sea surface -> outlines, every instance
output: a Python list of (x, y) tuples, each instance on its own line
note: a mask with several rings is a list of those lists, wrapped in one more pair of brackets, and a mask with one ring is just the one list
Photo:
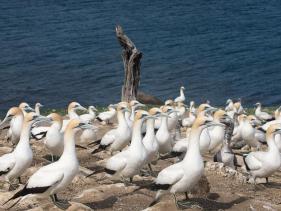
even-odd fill
[(162, 99), (178, 97), (180, 85), (185, 85), (187, 100), (194, 100), (198, 104), (207, 99), (214, 105), (224, 105), (228, 98), (242, 98), (243, 103), (250, 107), (258, 101), (268, 106), (281, 104), (281, 4), (279, 0), (266, 1), (246, 0), (227, 1), (223, 0), (194, 0), (180, 1), (160, 0), (124, 1), (106, 0), (102, 1), (88, 0), (34, 0), (26, 1), (11, 0), (0, 2), (0, 112), (4, 112), (10, 107), (22, 101), (26, 101), (33, 105), (37, 101), (51, 108), (63, 108), (71, 101), (77, 101), (84, 105), (105, 105), (119, 101), (124, 74), (121, 53), (121, 48), (115, 36), (115, 26), (120, 23), (127, 35), (131, 38), (143, 55), (141, 62), (141, 89)]

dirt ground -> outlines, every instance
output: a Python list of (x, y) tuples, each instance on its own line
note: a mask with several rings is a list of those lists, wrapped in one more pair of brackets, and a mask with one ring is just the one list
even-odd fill
[[(172, 194), (166, 195), (159, 203), (152, 207), (148, 208), (156, 193), (150, 190), (149, 186), (153, 181), (153, 176), (135, 176), (133, 183), (129, 183), (125, 184), (120, 181), (111, 181), (103, 172), (87, 178), (85, 177), (104, 163), (109, 156), (106, 152), (101, 152), (94, 156), (91, 154), (92, 148), (85, 149), (77, 148), (77, 154), (80, 162), (81, 170), (69, 187), (57, 195), (61, 199), (68, 200), (71, 205), (67, 210), (122, 210), (126, 211), (141, 210), (177, 210)], [(220, 165), (212, 162), (211, 156), (205, 156), (206, 164), (205, 177), (195, 189), (196, 193), (190, 195), (190, 200), (193, 204), (192, 208), (187, 209), (183, 207), (179, 209), (193, 210), (281, 210), (281, 172), (279, 171), (269, 178), (269, 183), (256, 185), (245, 183), (245, 177), (241, 174), (242, 170), (228, 172), (228, 170)], [(30, 176), (41, 166), (48, 164), (48, 153), (44, 147), (43, 143), (33, 140), (31, 142), (34, 155), (34, 160), (32, 166), (26, 171), (22, 177), (23, 182), (26, 182)], [(49, 198), (43, 199), (29, 198), (22, 201), (10, 210), (60, 210), (54, 206)], [(16, 192), (8, 191), (8, 185), (2, 181), (0, 183), (0, 205)], [(2, 131), (0, 139), (0, 155), (8, 152), (12, 150), (12, 146), (3, 139), (7, 131)], [(153, 168), (155, 174), (165, 167), (170, 165), (176, 161), (173, 159), (162, 161), (161, 159)], [(98, 137), (99, 138), (111, 127), (107, 126), (100, 126)], [(185, 202), (185, 195), (179, 193), (177, 197), (180, 201)], [(3, 210), (8, 208), (10, 204), (0, 207)], [(17, 190), (23, 187), (21, 185)]]

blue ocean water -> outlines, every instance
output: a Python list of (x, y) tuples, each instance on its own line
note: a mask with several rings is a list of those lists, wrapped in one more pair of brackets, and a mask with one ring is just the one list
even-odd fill
[(9, 106), (16, 105), (21, 101), (26, 101), (32, 104), (39, 101), (49, 107), (64, 107), (71, 101), (75, 100), (83, 104), (105, 105), (119, 100), (124, 73), (121, 55), (121, 48), (115, 37), (115, 24), (121, 24), (125, 32), (143, 53), (141, 69), (141, 89), (162, 99), (177, 97), (179, 86), (185, 85), (188, 100), (194, 100), (198, 103), (208, 99), (215, 105), (223, 105), (227, 99), (241, 97), (244, 103), (249, 106), (259, 100), (266, 105), (279, 105), (281, 101), (281, 5), (279, 0), (265, 1), (244, 0), (230, 1), (218, 0), (214, 1), (198, 0), (178, 1), (163, 0), (123, 1), (106, 0), (102, 1), (86, 0), (48, 1), (42, 0), (24, 1), (11, 0), (0, 2), (0, 111), (5, 111)]

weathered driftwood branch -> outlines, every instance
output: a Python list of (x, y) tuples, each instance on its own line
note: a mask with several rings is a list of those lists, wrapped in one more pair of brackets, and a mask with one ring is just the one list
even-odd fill
[(122, 56), (124, 65), (124, 73), (125, 71), (124, 83), (122, 87), (122, 101), (126, 101), (128, 102), (137, 98), (137, 94), (140, 81), (140, 62), (142, 55), (142, 54), (136, 47), (132, 41), (125, 35), (121, 26), (117, 25), (116, 28), (116, 35), (118, 40), (120, 44), (123, 48)]

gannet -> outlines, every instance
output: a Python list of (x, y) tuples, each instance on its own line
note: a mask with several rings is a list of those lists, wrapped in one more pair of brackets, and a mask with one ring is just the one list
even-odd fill
[(143, 121), (149, 118), (153, 118), (147, 112), (142, 110), (138, 110), (135, 115), (135, 119), (133, 125), (133, 129), (132, 140), (130, 146), (121, 152), (116, 154), (110, 158), (108, 160), (106, 163), (105, 172), (109, 174), (114, 176), (114, 178), (128, 178), (132, 181), (133, 176), (138, 174), (145, 163), (148, 155), (147, 151), (142, 141), (142, 135), (141, 130)]
[(229, 98), (226, 102), (227, 107), (226, 105), (225, 110), (225, 111), (229, 112), (227, 111), (233, 111), (235, 109), (233, 101), (230, 99)]
[(88, 112), (87, 114), (83, 114), (79, 116), (79, 119), (84, 122), (92, 122), (96, 117), (96, 113), (94, 113), (98, 111), (97, 110), (94, 106), (89, 106), (88, 108)]
[[(30, 137), (30, 132), (32, 124), (37, 121), (47, 120), (45, 117), (37, 115), (38, 114), (31, 112), (33, 113), (28, 113), (25, 115), (23, 124), (21, 132), (20, 139), (17, 145), (13, 151), (0, 157), (0, 175), (5, 175), (5, 181), (10, 182), (14, 179), (19, 178), (24, 171), (28, 168), (29, 168), (32, 162), (33, 158), (33, 154), (30, 145), (29, 141)], [(9, 118), (10, 118), (18, 113), (17, 108), (13, 108), (11, 109), (16, 111), (11, 111), (9, 114)]]
[(122, 150), (124, 147), (128, 145), (131, 139), (131, 130), (129, 127), (125, 118), (125, 112), (128, 111), (128, 107), (127, 103), (123, 102), (120, 102), (117, 107), (117, 111), (118, 127), (109, 131), (103, 136), (101, 140), (98, 148), (91, 153), (96, 153), (100, 151), (109, 147), (109, 151), (112, 153), (116, 151)]
[(116, 109), (114, 105), (112, 104), (111, 103), (108, 107), (108, 111), (102, 112), (97, 116), (97, 120), (101, 122), (105, 122), (108, 123), (115, 117), (116, 113)]
[(175, 199), (177, 207), (179, 203), (176, 198), (176, 193), (188, 193), (198, 182), (203, 174), (204, 170), (204, 166), (202, 157), (200, 153), (199, 144), (199, 140), (202, 130), (207, 127), (215, 125), (219, 123), (213, 123), (211, 118), (203, 115), (199, 115), (195, 121), (194, 125), (192, 126), (191, 133), (189, 137), (189, 147), (187, 151), (183, 160), (164, 169), (159, 173), (152, 188), (153, 189), (158, 191), (156, 195), (155, 200), (149, 205), (152, 206), (157, 203), (164, 194), (169, 192), (173, 194)]
[(247, 155), (244, 159), (245, 164), (246, 168), (250, 174), (255, 183), (255, 178), (267, 178), (280, 168), (281, 164), (281, 160), (280, 153), (278, 149), (274, 140), (276, 133), (280, 134), (281, 132), (281, 127), (280, 123), (275, 125), (271, 125), (266, 132), (266, 139), (268, 146), (268, 150), (266, 151), (252, 152)]
[(58, 161), (42, 167), (31, 176), (28, 181), (25, 185), (23, 189), (14, 194), (5, 204), (11, 200), (21, 197), (13, 206), (20, 201), (25, 199), (25, 198), (34, 196), (39, 197), (45, 197), (50, 196), (52, 200), (55, 205), (62, 209), (66, 209), (69, 205), (59, 201), (57, 198), (57, 193), (61, 191), (67, 187), (71, 183), (73, 179), (79, 171), (79, 163), (76, 155), (75, 148), (75, 135), (79, 129), (91, 129), (92, 126), (86, 123), (81, 122), (79, 119), (72, 119), (68, 124), (65, 131), (64, 136), (64, 150), (62, 155)]
[(273, 116), (263, 111), (261, 111), (261, 102), (260, 104), (259, 102), (255, 104), (257, 107), (255, 111), (255, 116), (262, 121), (270, 121), (275, 119), (272, 117)]
[(149, 166), (149, 167), (152, 172), (151, 166), (152, 165), (150, 165), (153, 160), (156, 160), (157, 154), (159, 149), (159, 145), (155, 134), (154, 127), (155, 119), (156, 117), (161, 115), (162, 112), (161, 109), (157, 108), (151, 108), (149, 111), (149, 115), (153, 118), (149, 118), (146, 122), (146, 133), (142, 141), (144, 146), (146, 150), (148, 155), (147, 156), (146, 162)]
[(52, 122), (52, 124), (48, 130), (46, 134), (46, 138), (44, 139), (44, 143), (46, 147), (50, 152), (52, 157), (52, 161), (54, 161), (54, 156), (60, 157), (63, 152), (64, 147), (63, 136), (63, 132), (61, 132), (61, 129), (63, 120), (61, 116), (59, 114), (55, 113), (52, 113), (47, 116), (48, 119), (49, 117)]
[(242, 105), (240, 97), (237, 102), (234, 103), (235, 110), (237, 114), (241, 114), (245, 113), (245, 111)]
[(180, 88), (180, 96), (176, 98), (175, 98), (174, 102), (177, 102), (175, 103), (180, 102), (184, 102), (185, 101), (185, 97), (184, 92), (185, 89), (182, 85)]
[[(81, 133), (80, 139), (82, 143), (90, 142), (91, 141), (96, 140), (96, 130), (92, 129), (85, 129), (87, 130), (83, 130), (82, 135)], [(86, 114), (83, 114), (79, 116), (79, 119), (84, 122), (90, 122), (94, 121), (94, 120), (96, 116), (95, 111), (97, 111), (97, 109), (93, 106), (89, 106), (88, 111), (90, 113)]]
[(261, 146), (260, 142), (256, 139), (255, 134), (255, 129), (251, 124), (249, 118), (245, 115), (243, 114), (239, 116), (239, 128), (238, 130), (242, 139), (243, 139), (248, 146), (257, 148), (259, 151), (260, 146)]
[(19, 142), (24, 118), (23, 113), (21, 109), (17, 107), (13, 107), (11, 108), (10, 108), (5, 117), (3, 121), (1, 122), (0, 127), (2, 128), (8, 125), (9, 124), (10, 126), (7, 135), (7, 137), (11, 139), (11, 141), (13, 144), (17, 144)]
[(193, 124), (196, 118), (196, 116), (194, 112), (193, 111), (189, 111), (188, 113), (188, 117), (184, 118), (182, 121), (182, 126), (185, 127), (191, 127)]
[(36, 114), (39, 115), (40, 115), (40, 108), (44, 106), (42, 104), (38, 102), (38, 103), (35, 104), (35, 109), (34, 109)]
[(170, 118), (169, 114), (170, 114), (175, 111), (174, 110), (171, 106), (164, 106), (162, 109), (163, 113), (164, 112), (161, 116), (161, 124), (159, 129), (156, 134), (156, 138), (158, 142), (159, 146), (159, 153), (161, 154), (170, 153), (174, 144), (174, 141), (169, 131), (168, 126), (168, 118)]

